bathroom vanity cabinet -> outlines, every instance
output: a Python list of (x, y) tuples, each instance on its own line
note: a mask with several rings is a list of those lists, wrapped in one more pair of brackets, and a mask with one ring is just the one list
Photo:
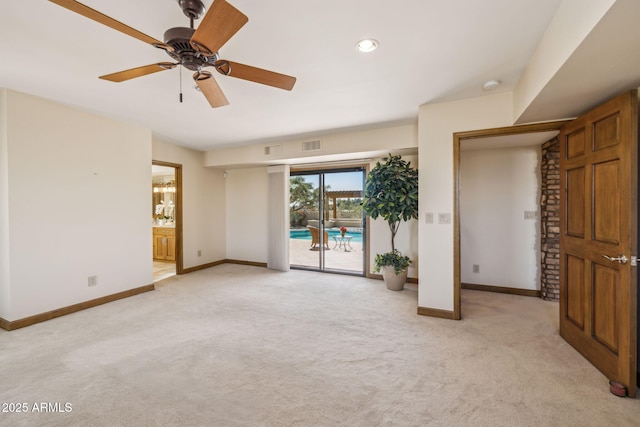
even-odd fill
[(171, 261), (176, 261), (176, 244), (175, 227), (153, 227), (153, 256), (154, 260)]

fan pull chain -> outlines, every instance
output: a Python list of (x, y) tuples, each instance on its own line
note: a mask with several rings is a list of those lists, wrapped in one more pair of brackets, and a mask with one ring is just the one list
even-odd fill
[(182, 67), (180, 67), (180, 93), (179, 98), (181, 104), (183, 101), (182, 84)]

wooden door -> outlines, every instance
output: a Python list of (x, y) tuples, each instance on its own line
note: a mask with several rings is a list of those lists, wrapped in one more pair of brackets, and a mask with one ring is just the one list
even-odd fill
[(564, 126), (560, 134), (561, 233), (560, 242), (560, 334), (564, 338), (610, 379), (624, 384), (633, 398), (636, 393), (637, 288), (635, 260), (637, 253), (637, 137), (637, 94), (635, 90), (610, 101)]

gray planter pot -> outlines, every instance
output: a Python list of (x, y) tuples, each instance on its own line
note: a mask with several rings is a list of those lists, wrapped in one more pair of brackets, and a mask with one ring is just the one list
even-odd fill
[(383, 278), (388, 290), (399, 291), (403, 290), (407, 277), (407, 269), (404, 270), (397, 275), (393, 266), (383, 266), (381, 269)]

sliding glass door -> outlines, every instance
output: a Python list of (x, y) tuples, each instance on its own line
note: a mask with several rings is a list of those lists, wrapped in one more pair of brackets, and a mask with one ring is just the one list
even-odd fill
[(292, 267), (350, 274), (365, 275), (365, 222), (361, 205), (364, 185), (365, 173), (364, 167), (347, 169), (295, 172), (290, 175), (290, 263)]

